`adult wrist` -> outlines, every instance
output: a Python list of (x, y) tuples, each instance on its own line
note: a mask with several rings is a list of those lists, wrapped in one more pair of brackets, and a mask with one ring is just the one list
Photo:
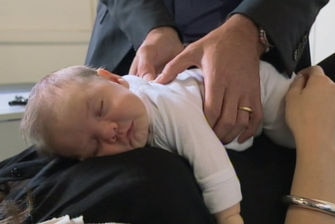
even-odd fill
[(284, 202), (291, 206), (295, 206), (303, 208), (312, 210), (330, 215), (335, 217), (335, 204), (327, 201), (316, 199), (307, 198), (294, 195), (286, 195), (283, 199)]
[(259, 56), (263, 55), (264, 48), (263, 50), (263, 46), (259, 41), (259, 32), (258, 27), (251, 19), (246, 16), (242, 14), (234, 14), (227, 20), (226, 24), (228, 25), (229, 23), (228, 29), (239, 32), (241, 36), (246, 37), (245, 41), (254, 45), (256, 49)]
[(160, 26), (162, 27), (157, 27), (148, 32), (147, 38), (150, 37), (156, 39), (156, 37), (166, 36), (175, 38), (181, 40), (178, 32), (174, 27), (166, 26)]
[(264, 51), (263, 49), (263, 54), (269, 52), (270, 50), (273, 46), (272, 44), (271, 44), (266, 32), (262, 27), (258, 27), (259, 29), (259, 41), (263, 47)]
[(250, 38), (249, 41), (252, 41), (256, 46), (258, 53), (258, 54), (260, 58), (263, 54), (268, 52), (273, 46), (270, 39), (268, 37), (266, 30), (254, 22), (253, 20), (246, 16), (242, 14), (234, 14), (228, 19), (234, 19), (238, 21), (241, 32), (242, 32), (246, 33), (243, 35), (247, 35), (254, 38)]

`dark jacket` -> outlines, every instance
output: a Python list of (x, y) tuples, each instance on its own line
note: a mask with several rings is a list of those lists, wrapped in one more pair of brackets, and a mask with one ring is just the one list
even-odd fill
[(129, 0), (125, 1), (109, 0), (101, 0), (98, 7), (97, 16), (87, 55), (86, 64), (96, 67), (102, 66), (112, 71), (126, 74), (136, 51), (150, 30), (160, 26), (171, 26), (176, 28), (185, 42), (194, 41), (221, 24), (230, 13), (239, 13), (248, 17), (265, 30), (275, 47), (263, 59), (269, 61), (281, 71), (290, 72), (308, 66), (310, 62), (308, 43), (308, 35), (311, 27), (320, 9), (329, 1), (327, 0), (246, 0), (242, 1), (238, 0), (225, 1), (221, 0), (204, 1), (200, 0), (166, 0), (162, 1), (154, 0)]

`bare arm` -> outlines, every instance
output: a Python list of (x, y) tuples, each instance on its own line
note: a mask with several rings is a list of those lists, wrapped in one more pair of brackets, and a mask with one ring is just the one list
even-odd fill
[(244, 223), (242, 218), (240, 214), (240, 205), (238, 204), (225, 210), (215, 214), (216, 219), (218, 224), (242, 224)]
[[(334, 160), (335, 156), (335, 106), (334, 102), (335, 96), (335, 84), (327, 77), (322, 74), (322, 70), (318, 67), (313, 67), (309, 69), (302, 71), (304, 75), (297, 79), (293, 84), (287, 96), (287, 121), (294, 134), (297, 145), (297, 158), (294, 179), (292, 185), (291, 194), (298, 196), (323, 200), (335, 203), (335, 178), (334, 174), (335, 166)], [(287, 215), (286, 224), (334, 223), (335, 217), (326, 214), (300, 207), (290, 206)]]

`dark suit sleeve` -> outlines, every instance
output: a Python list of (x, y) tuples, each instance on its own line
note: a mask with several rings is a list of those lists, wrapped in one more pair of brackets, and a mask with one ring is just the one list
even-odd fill
[(170, 13), (166, 7), (163, 1), (143, 0), (113, 0), (105, 1), (110, 13), (114, 18), (120, 30), (124, 33), (135, 49), (137, 49), (141, 44), (149, 31), (155, 28), (163, 26), (167, 26), (176, 27), (174, 20)]
[[(155, 0), (100, 0), (97, 9), (97, 14), (90, 41), (85, 62), (86, 65), (94, 67), (103, 67), (113, 72), (121, 75), (128, 74), (130, 65), (137, 50), (147, 36), (148, 32), (155, 28), (163, 26), (169, 26), (176, 29), (176, 25), (172, 16), (171, 17), (172, 7), (167, 8), (163, 1)], [(171, 7), (171, 2), (167, 4)]]
[(280, 69), (289, 72), (293, 71), (304, 52), (305, 47), (308, 43), (308, 37), (310, 29), (319, 11), (329, 0), (279, 0), (245, 0), (235, 9), (233, 13), (240, 13), (250, 18), (258, 25), (265, 29), (272, 42), (275, 47), (274, 50), (277, 54), (271, 57), (277, 58), (277, 66), (279, 62), (278, 57), (282, 64)]

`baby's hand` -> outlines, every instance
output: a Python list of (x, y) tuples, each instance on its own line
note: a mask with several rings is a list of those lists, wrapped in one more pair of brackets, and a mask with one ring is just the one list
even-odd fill
[(225, 210), (215, 214), (216, 218), (218, 224), (242, 224), (244, 223), (242, 218), (240, 214), (240, 204), (236, 204), (236, 205)]

